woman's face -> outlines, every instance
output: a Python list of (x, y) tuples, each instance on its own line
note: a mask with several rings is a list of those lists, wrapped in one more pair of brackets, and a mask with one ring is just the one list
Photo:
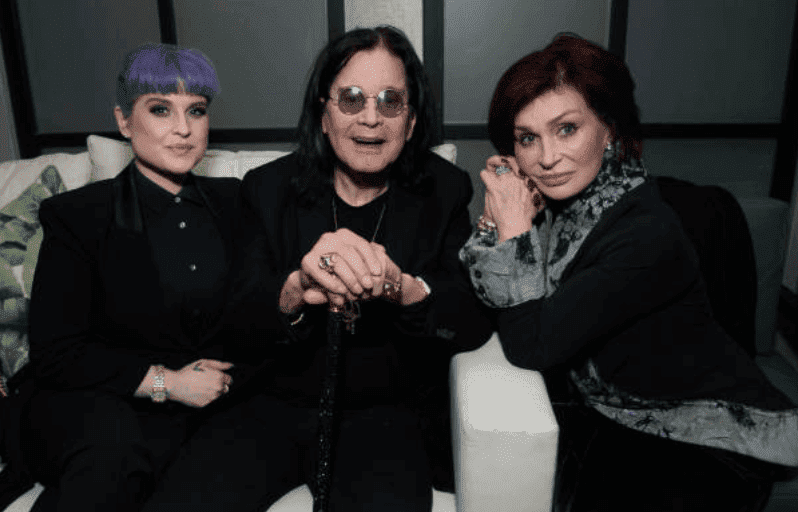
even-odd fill
[[(322, 127), (339, 161), (350, 170), (361, 173), (374, 173), (382, 171), (398, 158), (406, 141), (410, 139), (416, 121), (407, 104), (396, 117), (386, 117), (377, 110), (377, 95), (388, 89), (404, 93), (405, 101), (408, 96), (404, 66), (400, 59), (381, 46), (373, 49), (359, 52), (353, 55), (334, 80), (329, 92), (330, 99), (325, 99), (325, 108), (322, 117)], [(367, 98), (364, 109), (356, 113), (345, 113), (340, 110), (337, 99), (339, 90), (353, 86), (359, 88)]]
[(172, 174), (186, 174), (201, 160), (207, 148), (209, 121), (207, 111), (208, 101), (204, 96), (188, 93), (172, 93), (168, 94), (150, 93), (139, 96), (134, 102), (130, 116), (126, 118), (119, 107), (114, 110), (120, 132), (131, 141), (132, 148), (139, 168), (144, 174), (158, 182), (157, 175)]
[(544, 93), (534, 100), (517, 114), (514, 125), (515, 155), (522, 173), (531, 178), (545, 196), (556, 200), (569, 198), (579, 193), (592, 182), (601, 167), (604, 150), (611, 140), (610, 130), (589, 107), (581, 94), (570, 86), (564, 86)]

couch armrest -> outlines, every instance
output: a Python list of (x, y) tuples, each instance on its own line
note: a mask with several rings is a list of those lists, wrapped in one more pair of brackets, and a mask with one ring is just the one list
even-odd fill
[(506, 361), (496, 332), (487, 343), (475, 351), (458, 354), (451, 362), (452, 415), (457, 511), (462, 512), (491, 510), (496, 512), (517, 511), (551, 511), (558, 436), (559, 430), (541, 373), (515, 367)]
[(774, 350), (779, 297), (782, 283), (789, 225), (789, 203), (774, 198), (746, 197), (738, 197), (737, 199), (746, 217), (754, 246), (757, 276), (756, 341), (757, 354), (770, 354)]

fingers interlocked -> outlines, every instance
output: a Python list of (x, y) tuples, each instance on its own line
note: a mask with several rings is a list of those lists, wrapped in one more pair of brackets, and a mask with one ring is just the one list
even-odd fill
[(315, 287), (328, 294), (334, 294), (344, 297), (350, 301), (379, 295), (383, 270), (380, 264), (380, 260), (370, 242), (347, 229), (341, 229), (337, 231), (323, 234), (312, 249), (303, 258), (301, 268), (300, 283), (306, 290)]

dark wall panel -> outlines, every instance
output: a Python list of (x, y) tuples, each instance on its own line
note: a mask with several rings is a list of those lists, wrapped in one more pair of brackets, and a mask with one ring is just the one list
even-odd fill
[(85, 132), (117, 130), (111, 113), (115, 103), (115, 82), (118, 67), (125, 52), (141, 43), (160, 40), (156, 0), (138, 0), (134, 2), (26, 0), (17, 2), (38, 133)]

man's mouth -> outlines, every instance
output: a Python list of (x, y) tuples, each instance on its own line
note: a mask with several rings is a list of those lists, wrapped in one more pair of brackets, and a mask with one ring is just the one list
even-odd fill
[(353, 137), (352, 139), (355, 143), (365, 145), (372, 146), (376, 146), (385, 143), (385, 139), (380, 138), (362, 137)]

